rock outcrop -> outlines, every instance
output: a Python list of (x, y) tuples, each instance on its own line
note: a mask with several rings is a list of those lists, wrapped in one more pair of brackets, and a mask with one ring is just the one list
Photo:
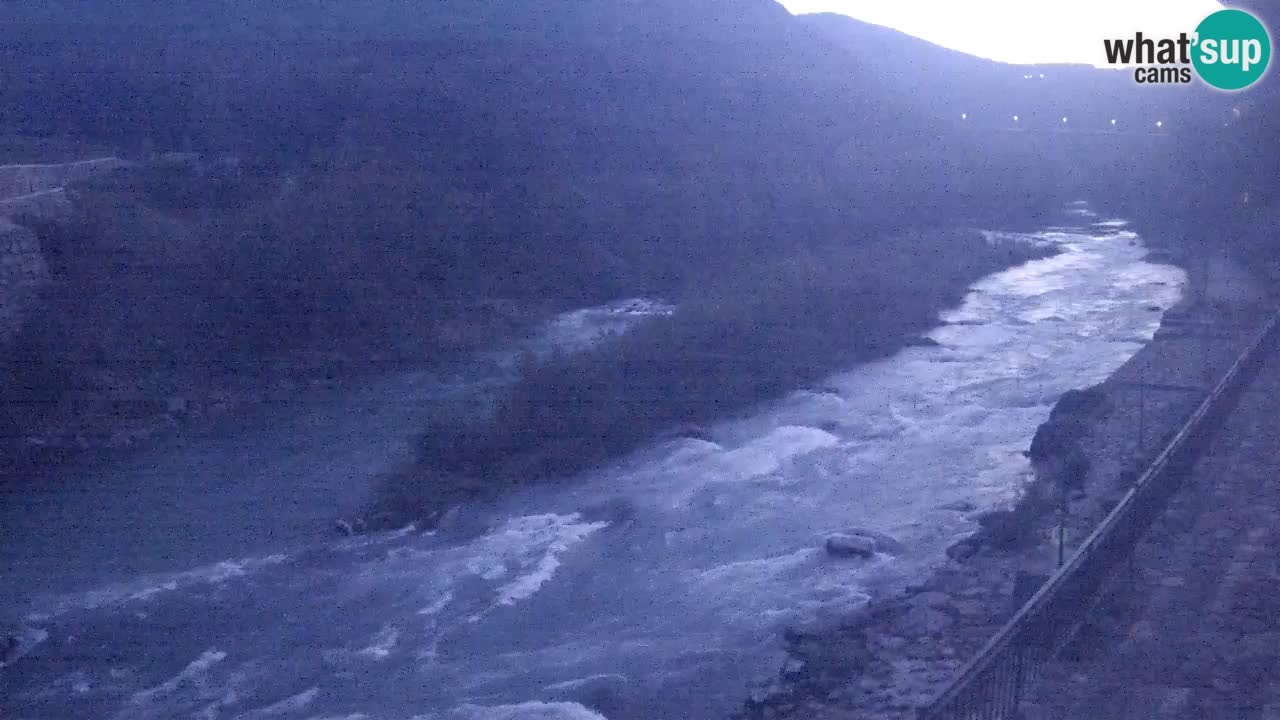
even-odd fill
[(1049, 420), (1042, 424), (1037, 430), (1030, 446), (1029, 455), (1032, 462), (1044, 461), (1056, 456), (1060, 457), (1066, 455), (1083, 435), (1093, 414), (1106, 403), (1106, 397), (1102, 392), (1096, 389), (1070, 390), (1062, 395), (1051, 412)]
[(886, 534), (862, 528), (854, 528), (847, 531), (829, 534), (824, 541), (825, 550), (833, 557), (849, 557), (868, 558), (878, 553), (897, 554), (903, 550), (902, 544)]

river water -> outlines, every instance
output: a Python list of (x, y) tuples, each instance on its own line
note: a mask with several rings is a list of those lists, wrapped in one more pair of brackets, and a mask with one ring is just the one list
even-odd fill
[[(739, 704), (751, 680), (774, 674), (782, 657), (778, 629), (816, 613), (842, 612), (921, 577), (940, 562), (948, 545), (975, 529), (974, 514), (1011, 501), (1030, 478), (1023, 450), (1061, 392), (1100, 382), (1152, 338), (1163, 309), (1179, 299), (1186, 277), (1178, 268), (1145, 262), (1143, 245), (1117, 221), (1101, 222), (1075, 204), (1072, 225), (1025, 236), (1062, 252), (985, 278), (929, 334), (937, 346), (914, 347), (839, 375), (744, 417), (709, 428), (708, 438), (664, 441), (572, 484), (523, 489), (490, 506), (465, 509), (434, 534), (407, 530), (340, 540), (327, 534), (332, 518), (361, 504), (369, 476), (409, 457), (414, 434), (432, 419), (432, 408), (497, 381), (502, 369), (459, 380), (409, 372), (335, 392), (315, 391), (228, 421), (201, 437), (5, 497), (0, 621), (21, 628), (23, 658), (0, 670), (0, 717), (49, 719), (316, 718), (499, 720), (510, 718), (715, 718)], [(570, 314), (550, 325), (541, 342), (572, 346), (654, 310), (641, 304)], [(902, 546), (868, 560), (834, 559), (821, 550), (824, 535), (855, 526), (889, 534)]]

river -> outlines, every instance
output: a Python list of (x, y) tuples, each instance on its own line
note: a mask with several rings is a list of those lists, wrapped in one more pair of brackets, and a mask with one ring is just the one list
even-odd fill
[[(711, 427), (706, 438), (663, 441), (573, 483), (521, 489), (490, 505), (465, 509), (433, 534), (407, 530), (336, 540), (330, 521), (364, 501), (368, 477), (409, 457), (414, 435), (432, 419), (433, 408), (496, 381), (501, 369), (466, 381), (410, 372), (335, 391), (316, 390), (221, 423), (198, 438), (58, 479), (4, 498), (0, 622), (22, 627), (22, 658), (0, 672), (0, 716), (38, 719), (319, 718), (498, 720), (509, 718), (716, 718), (738, 705), (752, 680), (774, 674), (782, 657), (779, 628), (813, 614), (842, 612), (920, 578), (943, 560), (945, 547), (974, 530), (976, 513), (1012, 501), (1030, 478), (1024, 451), (1059, 394), (1103, 380), (1153, 337), (1163, 309), (1178, 301), (1187, 278), (1180, 269), (1146, 262), (1143, 244), (1118, 221), (1101, 222), (1077, 203), (1071, 224), (1025, 236), (1062, 252), (983, 278), (928, 334), (938, 345), (915, 347), (840, 374), (743, 417)], [(893, 536), (901, 547), (866, 560), (830, 558), (821, 547), (827, 533), (863, 527)], [(544, 333), (542, 343), (572, 343), (625, 323), (617, 308), (564, 316)]]

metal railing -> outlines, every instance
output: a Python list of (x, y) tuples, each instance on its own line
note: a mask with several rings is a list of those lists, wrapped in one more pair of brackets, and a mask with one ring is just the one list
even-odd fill
[(1265, 355), (1266, 347), (1275, 337), (1280, 321), (1279, 313), (1272, 316), (1122, 499), (1067, 560), (974, 657), (961, 670), (949, 687), (931, 704), (917, 710), (917, 720), (997, 720), (1014, 718), (1025, 692), (1062, 647), (1068, 643), (1093, 610), (1108, 579), (1127, 566), (1134, 547), (1176, 489), (1198, 452), (1197, 441), (1202, 441), (1247, 377)]

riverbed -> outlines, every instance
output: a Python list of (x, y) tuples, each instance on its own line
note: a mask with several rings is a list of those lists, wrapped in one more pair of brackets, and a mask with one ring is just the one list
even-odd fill
[[(503, 361), (469, 379), (409, 372), (334, 392), (317, 391), (225, 423), (203, 438), (90, 470), (4, 503), (0, 621), (21, 625), (23, 658), (0, 672), (0, 711), (18, 718), (487, 718), (714, 718), (738, 706), (752, 680), (774, 674), (783, 657), (779, 629), (816, 614), (841, 613), (920, 578), (945, 559), (944, 548), (975, 529), (975, 514), (1012, 502), (1031, 477), (1023, 451), (1061, 393), (1100, 382), (1148, 342), (1187, 281), (1181, 269), (1149, 262), (1138, 236), (1075, 205), (1068, 225), (1022, 236), (1059, 253), (986, 277), (927, 334), (933, 343), (843, 373), (694, 437), (665, 440), (571, 483), (522, 489), (492, 504), (464, 509), (430, 534), (411, 529), (339, 540), (329, 534), (329, 521), (364, 502), (368, 478), (408, 458), (416, 432), (433, 420), (433, 409), (501, 381)], [(625, 330), (628, 318), (662, 310), (642, 303), (568, 314), (549, 325), (542, 342), (571, 345)], [(884, 533), (896, 542), (869, 559), (829, 557), (822, 539), (853, 527)]]

